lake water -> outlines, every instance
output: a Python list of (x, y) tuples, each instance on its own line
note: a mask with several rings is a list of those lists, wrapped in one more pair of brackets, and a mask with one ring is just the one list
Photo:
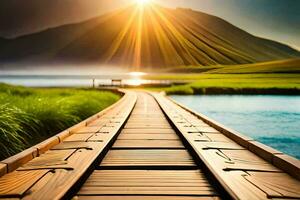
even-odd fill
[(300, 96), (284, 96), (262, 95), (256, 95), (250, 96), (246, 95), (223, 95), (181, 96), (173, 95), (172, 98), (194, 110), (203, 114), (239, 132), (285, 153), (300, 159)]
[[(132, 75), (128, 74), (101, 75), (88, 75), (84, 76), (80, 75), (49, 75), (0, 75), (0, 83), (5, 83), (15, 85), (21, 85), (31, 87), (93, 87), (93, 80), (95, 81), (94, 84), (98, 86), (112, 86), (112, 79), (117, 80), (122, 80), (122, 85), (133, 86), (137, 86), (145, 84), (160, 85), (165, 85), (167, 86), (173, 83), (173, 81), (165, 80), (145, 80), (140, 77), (142, 76)], [(119, 81), (115, 85), (119, 86)]]

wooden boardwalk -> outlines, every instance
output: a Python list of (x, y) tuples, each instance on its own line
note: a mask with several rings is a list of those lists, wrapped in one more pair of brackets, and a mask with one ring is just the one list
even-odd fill
[(50, 139), (0, 163), (0, 174), (4, 176), (0, 177), (0, 199), (54, 199), (105, 200), (149, 200), (160, 199), (165, 200), (232, 199), (300, 199), (300, 164), (297, 160), (228, 129), (202, 115), (195, 113), (172, 101), (160, 94), (128, 91), (120, 101), (104, 111)]

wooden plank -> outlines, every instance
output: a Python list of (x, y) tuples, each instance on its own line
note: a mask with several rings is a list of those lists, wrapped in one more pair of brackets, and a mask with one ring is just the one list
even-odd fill
[(213, 142), (223, 142), (234, 143), (234, 141), (224, 135), (220, 133), (221, 134), (211, 134), (205, 133), (202, 135), (204, 135), (209, 138), (211, 138), (209, 139)]
[(7, 173), (7, 164), (1, 163), (0, 164), (0, 177)]
[(67, 160), (67, 158), (71, 156), (76, 150), (72, 149), (67, 149), (69, 150), (54, 150), (48, 151), (44, 154), (43, 154), (39, 157), (34, 158), (34, 159), (22, 166), (17, 169), (19, 171), (33, 170), (40, 169), (73, 169), (72, 166), (70, 166)]
[[(186, 110), (181, 108), (175, 104), (160, 95), (154, 95), (167, 115), (174, 124), (180, 131), (181, 133), (187, 140), (195, 152), (203, 162), (214, 175), (226, 191), (230, 194), (233, 199), (268, 199), (266, 194), (249, 182), (243, 177), (247, 175), (244, 170), (267, 170), (279, 172), (277, 168), (268, 163), (247, 150), (227, 150), (215, 148), (216, 149), (203, 149), (202, 142), (196, 142), (192, 135), (203, 132), (198, 130), (199, 128), (210, 133), (203, 133), (208, 136), (214, 134), (219, 135), (220, 133), (214, 130), (204, 130), (208, 128), (189, 126), (185, 126), (176, 122), (188, 121), (197, 118), (193, 114)], [(229, 141), (222, 144), (227, 143), (236, 147), (236, 143)]]
[(117, 140), (114, 144), (112, 148), (184, 148), (184, 147), (181, 141), (177, 140), (162, 140), (158, 141), (154, 140)]
[[(70, 131), (72, 129), (71, 127), (70, 130), (68, 130), (66, 130), (56, 135), (57, 138), (58, 136), (59, 140), (60, 141), (66, 140), (64, 139), (68, 137), (72, 134), (71, 133)], [(51, 146), (50, 147), (51, 149)]]
[(221, 152), (229, 159), (226, 161), (226, 170), (234, 170), (255, 171), (264, 171), (281, 172), (281, 170), (275, 167), (261, 158), (257, 156), (251, 152), (247, 150), (222, 150)]
[(144, 133), (136, 134), (124, 134), (122, 133), (118, 136), (118, 140), (179, 140), (180, 138), (175, 134), (142, 134)]
[(160, 113), (150, 114), (145, 113), (141, 114), (138, 114), (132, 113), (131, 116), (132, 119), (137, 118), (142, 118), (140, 117), (145, 118), (152, 118), (156, 119), (161, 117), (165, 117), (164, 114), (159, 112)]
[(279, 168), (282, 169), (288, 173), (292, 176), (300, 180), (300, 160), (297, 159), (287, 155), (282, 155), (278, 154), (277, 156), (275, 153), (273, 160), (273, 164)]
[[(114, 171), (98, 170), (92, 174), (83, 186), (78, 193), (78, 195), (126, 195), (134, 194), (135, 195), (188, 195), (211, 196), (217, 195), (217, 193), (210, 185), (207, 180), (203, 180), (200, 170), (175, 171), (175, 170), (170, 171), (150, 170), (118, 170), (118, 174), (122, 174), (122, 176), (114, 175)], [(132, 176), (139, 176), (138, 182), (136, 178), (132, 180)], [(103, 176), (105, 176), (105, 181), (103, 181)]]
[(251, 151), (257, 155), (258, 155), (264, 159), (271, 163), (275, 154), (283, 154), (283, 153), (270, 147), (263, 144), (259, 142), (255, 141), (251, 141), (250, 143), (249, 141), (249, 147), (248, 147), (250, 151)]
[(113, 134), (97, 133), (95, 134), (87, 140), (90, 142), (95, 142), (108, 141), (115, 135)]
[(91, 143), (87, 142), (63, 142), (51, 148), (51, 150), (59, 150), (76, 149), (87, 149), (92, 150)]
[(52, 137), (39, 144), (34, 146), (35, 147), (36, 147), (38, 151), (38, 155), (40, 155), (44, 153), (50, 149), (52, 147), (58, 144), (59, 144), (60, 140), (59, 142), (59, 137), (55, 136), (53, 137)]
[(135, 124), (131, 123), (133, 124), (126, 124), (125, 127), (126, 129), (130, 128), (128, 129), (152, 129), (156, 128), (161, 129), (169, 129), (172, 127), (168, 124)]
[(184, 126), (180, 128), (184, 128), (186, 132), (187, 131), (189, 133), (193, 133), (197, 132), (202, 133), (221, 133), (215, 129), (211, 127), (195, 127), (192, 125), (188, 126)]
[(187, 151), (183, 150), (110, 150), (105, 157), (99, 166), (196, 166), (192, 158)]
[[(191, 138), (196, 142), (224, 142), (228, 143), (235, 144), (235, 142), (222, 134), (218, 134), (212, 133), (214, 134), (208, 133), (189, 133), (189, 134), (184, 136)], [(243, 147), (242, 147), (243, 149), (245, 148)]]
[[(114, 127), (102, 127), (99, 132), (100, 133), (109, 134), (113, 134), (118, 131), (121, 127), (119, 124), (118, 126)], [(125, 121), (125, 120), (126, 119), (122, 120)]]
[(300, 182), (297, 180), (291, 177), (285, 173), (277, 173), (255, 172), (251, 172), (250, 171), (249, 176), (245, 176), (245, 180), (246, 179), (260, 189), (266, 193), (269, 197), (270, 198), (287, 198), (300, 199)]
[(79, 196), (75, 197), (75, 199), (82, 200), (220, 200), (220, 198), (216, 196), (211, 197), (209, 196), (203, 196), (205, 197), (197, 196), (107, 196), (103, 195), (105, 196)]
[(0, 197), (22, 197), (27, 190), (31, 187), (47, 173), (50, 171), (48, 170), (34, 170), (32, 171), (20, 171), (22, 172), (17, 171), (7, 174), (0, 178)]
[(102, 117), (100, 118), (95, 120), (87, 124), (88, 127), (94, 127), (92, 126), (101, 127), (104, 125), (111, 120), (109, 119), (107, 119)]
[(16, 155), (6, 159), (0, 162), (7, 164), (8, 173), (13, 171), (23, 164), (24, 164), (33, 159), (33, 158), (37, 156), (37, 149), (35, 148), (30, 148)]
[(190, 195), (209, 196), (214, 196), (217, 194), (209, 187), (94, 187), (84, 188), (84, 187), (80, 190), (79, 195), (121, 195), (119, 194), (126, 195)]
[(91, 137), (95, 134), (93, 133), (89, 133), (87, 134), (74, 134), (68, 137), (63, 141), (65, 142), (85, 142)]
[[(167, 118), (163, 116), (159, 118), (140, 117), (138, 118), (130, 118), (128, 121), (128, 123), (136, 123), (149, 122), (149, 121), (157, 124), (158, 123), (168, 123), (167, 119), (165, 119)], [(162, 111), (157, 111), (160, 112)]]
[[(235, 143), (223, 142), (209, 142), (194, 140), (195, 144), (198, 148), (201, 148), (205, 150), (215, 149), (224, 150), (245, 150), (245, 148)], [(235, 152), (233, 151), (226, 151), (229, 152)], [(243, 152), (245, 151), (241, 151), (239, 152)]]
[(148, 134), (176, 134), (176, 133), (173, 128), (167, 129), (144, 129), (140, 128), (142, 129), (122, 129), (121, 134), (141, 134), (139, 133)]
[(79, 129), (77, 129), (77, 130), (73, 132), (74, 135), (74, 133), (78, 134), (91, 133), (97, 133), (101, 128), (101, 126), (86, 126), (88, 127), (83, 127)]
[(83, 149), (77, 151), (70, 157), (67, 160), (70, 165), (73, 166), (73, 170), (55, 169), (52, 173), (45, 177), (39, 180), (39, 182), (31, 188), (27, 195), (25, 199), (41, 199), (46, 200), (61, 199), (69, 190), (82, 176), (100, 154), (104, 147), (97, 143), (93, 143), (92, 146), (93, 150), (89, 150)]

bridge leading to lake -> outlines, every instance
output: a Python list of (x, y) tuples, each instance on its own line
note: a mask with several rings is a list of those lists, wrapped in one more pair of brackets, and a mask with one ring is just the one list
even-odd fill
[(121, 100), (112, 106), (79, 124), (13, 157), (6, 159), (0, 163), (0, 199), (46, 199), (113, 200), (158, 199), (167, 200), (230, 199), (300, 199), (300, 167), (299, 160), (290, 157), (229, 129), (205, 116), (196, 113), (175, 102), (161, 94), (142, 91), (126, 91)]

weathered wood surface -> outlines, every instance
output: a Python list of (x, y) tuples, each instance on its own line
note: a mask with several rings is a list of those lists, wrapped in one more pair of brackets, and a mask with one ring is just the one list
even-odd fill
[[(165, 113), (173, 123), (179, 132), (189, 144), (193, 150), (226, 190), (234, 199), (267, 199), (278, 198), (282, 199), (299, 198), (300, 182), (295, 178), (299, 178), (298, 170), (300, 166), (299, 161), (295, 161), (293, 167), (297, 170), (290, 175), (272, 164), (266, 155), (266, 152), (271, 153), (275, 153), (271, 156), (278, 156), (278, 151), (268, 148), (262, 151), (261, 146), (255, 144), (253, 140), (232, 131), (225, 130), (223, 126), (208, 120), (203, 116), (192, 112), (180, 105), (175, 103), (167, 98), (161, 95), (153, 93), (153, 95), (156, 99)], [(254, 151), (249, 150), (254, 149)]]
[(183, 195), (190, 196), (188, 195), (205, 196), (216, 196), (218, 195), (215, 190), (200, 170), (178, 170), (174, 171), (148, 170), (120, 170), (116, 171), (104, 170), (97, 170), (92, 174), (78, 193), (79, 196), (88, 195), (90, 196), (95, 195), (162, 195)]
[(133, 200), (142, 199), (149, 200), (160, 199), (165, 200), (228, 199), (229, 195), (235, 199), (300, 199), (299, 161), (291, 158), (277, 151), (223, 127), (208, 119), (189, 110), (157, 93), (135, 92), (130, 91), (116, 104), (109, 109), (66, 131), (26, 151), (15, 157), (0, 163), (0, 175), (7, 174), (0, 178), (0, 199), (65, 199), (93, 200), (97, 199), (114, 200)]
[(170, 124), (157, 103), (154, 98), (145, 93), (138, 93), (138, 99), (135, 107), (121, 133), (98, 167), (91, 175), (83, 185), (75, 197), (81, 199), (121, 199), (124, 197), (128, 199), (188, 199), (193, 196), (198, 198), (211, 199), (217, 198), (219, 194), (213, 185), (208, 181), (207, 177), (197, 165), (185, 146)]

